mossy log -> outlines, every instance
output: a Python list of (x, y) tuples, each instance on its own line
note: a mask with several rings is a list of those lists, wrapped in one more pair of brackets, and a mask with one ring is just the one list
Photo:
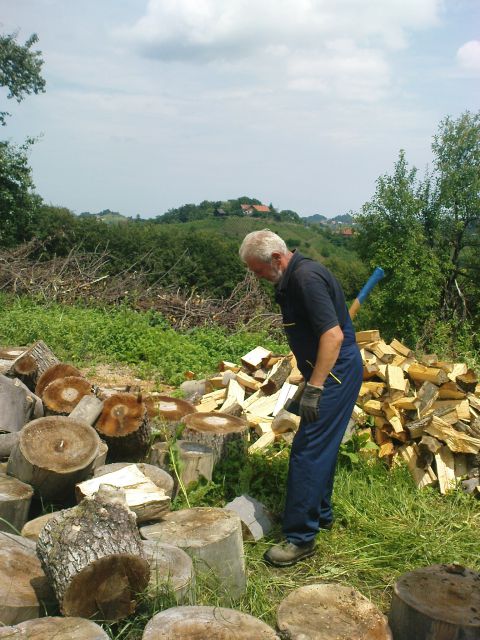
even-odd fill
[(49, 578), (57, 596), (63, 615), (90, 618), (96, 616), (109, 621), (119, 620), (134, 612), (136, 605), (135, 596), (147, 586), (150, 572), (138, 532), (135, 514), (126, 507), (123, 491), (103, 485), (93, 498), (85, 498), (78, 506), (61, 512), (46, 523), (37, 541), (37, 552), (45, 572)]
[(182, 439), (195, 442), (206, 445), (213, 450), (214, 460), (214, 464), (227, 457), (229, 448), (232, 444), (237, 443), (246, 449), (249, 432), (249, 427), (247, 422), (237, 417), (222, 413), (216, 412), (199, 413), (201, 412), (184, 416), (185, 427), (182, 433)]
[(83, 397), (93, 395), (93, 391), (91, 383), (83, 377), (73, 376), (68, 376), (63, 378), (58, 378), (49, 383), (43, 393), (42, 398), (46, 415), (60, 415), (67, 416), (72, 412)]
[(395, 640), (428, 640), (437, 638), (443, 640), (478, 640), (480, 636), (480, 574), (456, 564), (449, 565), (433, 565), (429, 567), (416, 569), (401, 576), (396, 582), (389, 617), (389, 621)]
[(61, 378), (74, 376), (75, 377), (83, 377), (79, 369), (67, 363), (57, 363), (45, 370), (39, 377), (35, 387), (35, 394), (40, 397), (42, 397), (43, 393), (48, 385), (55, 380)]
[(99, 446), (99, 437), (93, 428), (83, 423), (74, 421), (64, 417), (53, 416), (34, 420), (26, 425), (22, 430), (18, 441), (11, 453), (8, 463), (8, 473), (22, 481), (32, 485), (37, 495), (50, 500), (60, 500), (72, 497), (75, 484), (90, 476)]
[(151, 428), (146, 408), (141, 394), (117, 393), (105, 400), (103, 410), (95, 425), (98, 432), (107, 443), (111, 459), (117, 461), (138, 461), (144, 457), (150, 445), (151, 437)]
[[(315, 640), (337, 640), (342, 637), (351, 640), (392, 640), (392, 636), (386, 619), (374, 604), (353, 588), (333, 583), (321, 583), (301, 587), (291, 592), (280, 604), (277, 611), (277, 626), (285, 640), (302, 640), (306, 638), (315, 638)], [(410, 640), (418, 637), (412, 634)]]
[(276, 632), (263, 622), (247, 614), (231, 609), (221, 607), (203, 606), (182, 606), (169, 609), (156, 614), (148, 623), (145, 628), (142, 640), (190, 640), (194, 638), (213, 640), (279, 640)]
[(199, 507), (168, 513), (161, 522), (141, 527), (140, 532), (144, 538), (175, 545), (185, 550), (196, 562), (196, 572), (200, 572), (218, 588), (224, 601), (240, 597), (245, 592), (246, 580), (241, 522), (239, 517), (232, 512), (217, 508), (206, 508)]

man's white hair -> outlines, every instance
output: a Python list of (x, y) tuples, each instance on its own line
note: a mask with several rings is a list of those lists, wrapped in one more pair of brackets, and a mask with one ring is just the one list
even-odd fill
[(288, 252), (287, 246), (282, 238), (268, 229), (264, 229), (247, 234), (242, 243), (239, 250), (239, 254), (242, 261), (245, 262), (250, 258), (255, 258), (267, 263), (271, 261), (273, 252), (278, 252), (285, 256)]

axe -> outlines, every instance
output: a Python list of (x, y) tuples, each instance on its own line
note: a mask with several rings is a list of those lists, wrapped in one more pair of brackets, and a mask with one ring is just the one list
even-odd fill
[(361, 290), (351, 305), (349, 309), (349, 314), (352, 321), (359, 309), (372, 290), (375, 286), (385, 275), (384, 270), (380, 267), (376, 267), (366, 283)]

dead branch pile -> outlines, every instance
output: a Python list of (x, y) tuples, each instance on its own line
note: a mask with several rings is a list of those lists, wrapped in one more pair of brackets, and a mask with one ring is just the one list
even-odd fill
[(150, 274), (137, 266), (148, 256), (143, 256), (127, 269), (116, 273), (112, 273), (111, 256), (105, 251), (85, 253), (74, 247), (66, 257), (40, 258), (34, 256), (42, 256), (42, 244), (37, 239), (13, 249), (0, 251), (0, 291), (32, 296), (50, 302), (73, 304), (79, 302), (95, 305), (113, 305), (126, 303), (134, 309), (154, 311), (162, 315), (165, 321), (175, 328), (184, 329), (213, 324), (234, 328), (240, 324), (252, 327), (280, 327), (280, 315), (271, 312), (267, 296), (252, 275), (247, 273), (244, 279), (234, 289), (229, 297), (221, 299), (193, 290), (187, 291), (174, 285), (166, 285), (164, 281), (167, 273), (160, 275), (152, 284)]

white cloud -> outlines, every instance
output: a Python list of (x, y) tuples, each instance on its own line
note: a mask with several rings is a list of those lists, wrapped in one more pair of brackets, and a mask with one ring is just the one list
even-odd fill
[(466, 43), (457, 50), (457, 59), (461, 68), (467, 71), (472, 72), (475, 74), (480, 74), (480, 40), (473, 40)]

